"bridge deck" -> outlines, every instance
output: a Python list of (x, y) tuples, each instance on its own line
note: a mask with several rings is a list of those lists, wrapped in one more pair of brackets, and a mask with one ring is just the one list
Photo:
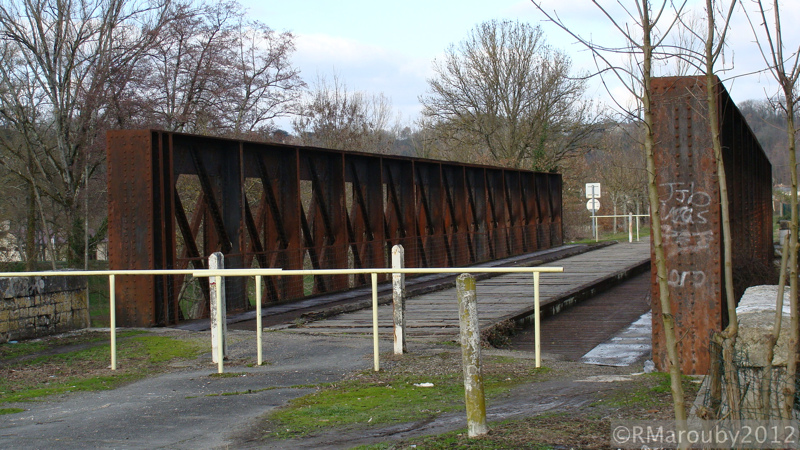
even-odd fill
[[(637, 243), (622, 243), (558, 260), (544, 265), (564, 268), (564, 274), (542, 274), (540, 290), (542, 308), (545, 313), (555, 313), (564, 306), (579, 301), (621, 278), (645, 269), (649, 263), (650, 253), (649, 241)], [(477, 282), (478, 314), (481, 328), (485, 329), (507, 319), (521, 319), (533, 315), (533, 280), (530, 274), (509, 274)], [(424, 338), (438, 340), (454, 338), (458, 333), (458, 308), (455, 289), (447, 289), (407, 299), (407, 331), (409, 338)], [(369, 308), (286, 329), (298, 333), (369, 334), (372, 330), (372, 313)], [(390, 339), (392, 332), (392, 305), (381, 305), (379, 309), (379, 331), (382, 337)]]

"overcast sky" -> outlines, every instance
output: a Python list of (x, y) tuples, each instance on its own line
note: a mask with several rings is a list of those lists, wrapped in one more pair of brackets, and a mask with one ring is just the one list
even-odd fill
[[(277, 31), (292, 31), (295, 35), (297, 49), (292, 59), (306, 81), (311, 86), (319, 75), (331, 79), (335, 72), (349, 89), (385, 94), (406, 123), (413, 121), (422, 109), (417, 98), (426, 92), (426, 80), (433, 75), (432, 66), (434, 60), (441, 57), (448, 46), (463, 40), (471, 29), (481, 22), (494, 19), (512, 19), (543, 26), (549, 44), (566, 52), (572, 57), (575, 71), (591, 71), (595, 68), (590, 55), (565, 32), (544, 21), (543, 16), (528, 0), (406, 0), (399, 2), (352, 0), (324, 1), (318, 0), (279, 1), (269, 0), (242, 0), (253, 18), (258, 19)], [(726, 56), (726, 64), (733, 69), (721, 75), (725, 82), (726, 87), (736, 103), (751, 98), (764, 98), (765, 91), (774, 94), (776, 89), (769, 74), (740, 75), (761, 70), (764, 66), (749, 25), (741, 10), (737, 9), (730, 39), (731, 49)], [(556, 10), (565, 23), (598, 43), (613, 44), (619, 36), (589, 0), (542, 0), (548, 11)], [(783, 0), (781, 4), (786, 44), (789, 52), (797, 50), (800, 39), (800, 0)], [(591, 82), (587, 95), (605, 101), (609, 98), (598, 81)], [(703, 14), (702, 1), (692, 0), (696, 14)], [(615, 0), (600, 1), (614, 6)], [(617, 87), (616, 96), (622, 96), (622, 90)], [(287, 128), (289, 123), (283, 120), (280, 126)]]

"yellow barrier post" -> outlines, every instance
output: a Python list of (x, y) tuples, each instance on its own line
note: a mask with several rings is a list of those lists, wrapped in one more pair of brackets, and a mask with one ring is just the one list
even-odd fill
[(262, 343), (262, 317), (261, 313), (262, 305), (261, 307), (262, 295), (261, 288), (262, 278), (259, 274), (255, 277), (256, 285), (256, 311), (257, 333), (257, 361), (259, 366), (262, 365), (263, 360)]
[(111, 363), (111, 370), (116, 370), (117, 366), (116, 357), (116, 323), (115, 290), (115, 275), (111, 274), (109, 277), (110, 303), (110, 310), (109, 315), (110, 325), (110, 341)]
[(378, 318), (378, 302), (377, 279), (377, 273), (371, 273), (372, 289), (372, 298), (373, 320), (373, 336), (374, 358), (374, 371), (377, 372), (380, 370), (379, 353)]
[(541, 366), (541, 351), (540, 316), (540, 294), (539, 290), (540, 276), (540, 272), (534, 272), (534, 306), (535, 310), (534, 315), (534, 321), (535, 329), (534, 333), (535, 341), (535, 367), (538, 368)]
[(224, 342), (223, 335), (223, 330), (222, 299), (222, 276), (216, 276), (215, 279), (216, 299), (217, 329), (217, 351), (218, 373), (223, 373), (224, 369), (223, 360), (224, 356), (223, 343)]

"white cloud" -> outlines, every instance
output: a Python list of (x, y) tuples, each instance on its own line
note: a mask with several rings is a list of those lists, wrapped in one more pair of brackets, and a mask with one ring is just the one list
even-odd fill
[[(294, 64), (301, 70), (301, 76), (311, 87), (319, 76), (331, 81), (335, 74), (351, 91), (363, 91), (370, 94), (383, 94), (391, 100), (393, 108), (400, 114), (403, 122), (415, 120), (421, 109), (417, 97), (424, 93), (427, 86), (425, 80), (432, 75), (431, 60), (424, 56), (417, 57), (353, 39), (319, 34), (296, 34), (296, 51), (292, 59)], [(290, 125), (290, 120), (284, 120), (279, 125), (287, 129)]]

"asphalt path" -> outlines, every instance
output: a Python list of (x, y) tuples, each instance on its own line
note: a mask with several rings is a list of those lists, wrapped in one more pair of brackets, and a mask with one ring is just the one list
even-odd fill
[[(215, 377), (216, 367), (206, 354), (207, 368), (180, 371), (145, 379), (117, 389), (100, 392), (75, 393), (59, 398), (49, 398), (45, 401), (4, 406), (26, 408), (24, 413), (0, 415), (0, 449), (83, 449), (92, 448), (147, 449), (166, 448), (175, 449), (226, 448), (259, 417), (291, 399), (314, 391), (308, 385), (336, 381), (352, 371), (372, 367), (372, 341), (363, 339), (291, 335), (275, 332), (265, 334), (265, 358), (269, 364), (260, 367), (230, 366), (225, 369), (237, 376)], [(232, 359), (255, 362), (254, 333), (245, 333), (248, 338), (228, 347)], [(241, 339), (245, 332), (232, 332), (232, 337)], [(390, 344), (385, 342), (382, 351), (390, 351)]]

